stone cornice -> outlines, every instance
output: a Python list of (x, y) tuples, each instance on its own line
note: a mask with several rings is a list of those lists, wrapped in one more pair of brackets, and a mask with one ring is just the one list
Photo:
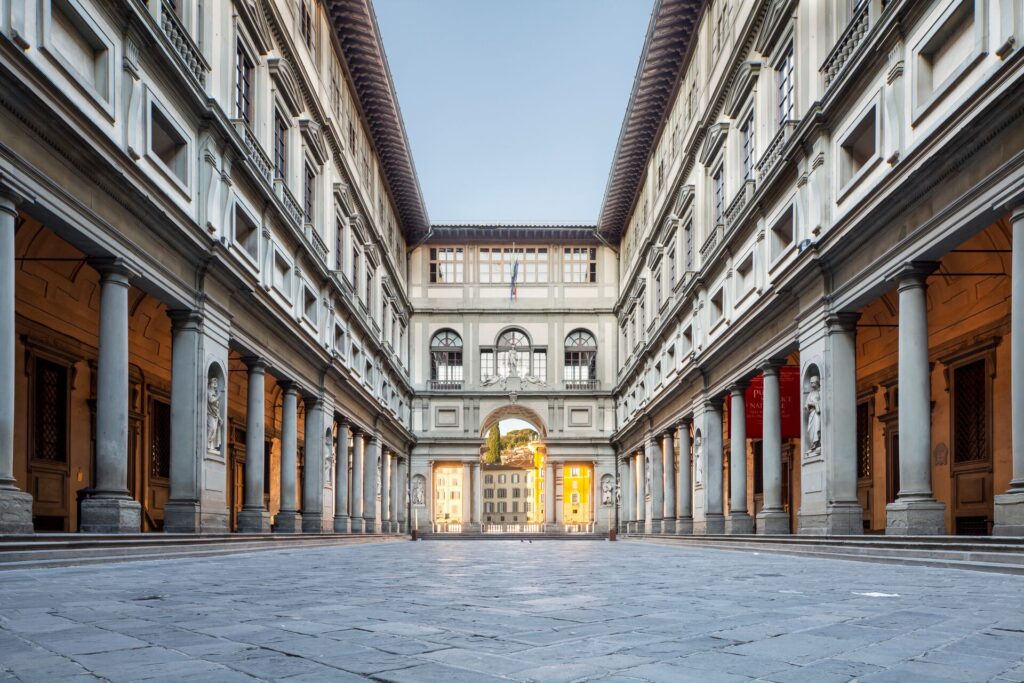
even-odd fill
[(671, 107), (691, 46), (691, 39), (706, 4), (705, 0), (658, 0), (653, 12), (642, 54), (617, 144), (598, 222), (598, 232), (611, 242), (619, 242), (645, 174), (646, 165), (665, 117)]
[(399, 215), (399, 220), (408, 241), (415, 244), (429, 232), (429, 222), (392, 79), (388, 66), (375, 16), (368, 0), (331, 0), (327, 5), (330, 21), (342, 50), (375, 149), (384, 169), (384, 174)]

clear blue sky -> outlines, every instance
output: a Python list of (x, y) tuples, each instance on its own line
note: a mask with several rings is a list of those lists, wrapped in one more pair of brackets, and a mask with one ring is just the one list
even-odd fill
[(430, 218), (435, 223), (454, 221), (499, 221), (596, 222), (617, 138), (634, 78), (652, 6), (651, 0), (373, 0)]

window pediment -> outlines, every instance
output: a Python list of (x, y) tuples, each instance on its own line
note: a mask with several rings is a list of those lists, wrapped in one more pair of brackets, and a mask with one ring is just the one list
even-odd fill
[(270, 74), (276, 88), (291, 116), (298, 117), (304, 109), (304, 104), (295, 74), (289, 61), (282, 56), (273, 56), (268, 58), (267, 62)]
[(683, 216), (693, 200), (695, 192), (694, 184), (687, 184), (680, 186), (676, 193), (675, 204), (673, 212), (676, 216)]
[(742, 107), (756, 84), (761, 66), (760, 62), (747, 61), (740, 65), (734, 77), (730, 92), (726, 102), (725, 112), (728, 117), (735, 119), (739, 114)]
[(699, 159), (702, 164), (706, 166), (710, 165), (726, 140), (729, 125), (726, 121), (709, 125), (704, 141), (701, 148)]
[(768, 9), (755, 44), (755, 50), (759, 53), (766, 56), (770, 54), (792, 16), (795, 9), (796, 0), (775, 0)]
[(346, 182), (338, 182), (333, 184), (333, 190), (335, 198), (342, 210), (347, 215), (351, 215), (354, 208), (352, 201), (351, 188)]
[(317, 164), (322, 165), (327, 162), (329, 155), (324, 132), (319, 124), (315, 121), (307, 117), (304, 117), (299, 120), (299, 128), (304, 142), (307, 148), (315, 160)]
[(272, 49), (273, 45), (270, 28), (267, 22), (266, 17), (260, 6), (260, 0), (241, 0), (235, 3), (239, 16), (259, 54), (265, 55)]

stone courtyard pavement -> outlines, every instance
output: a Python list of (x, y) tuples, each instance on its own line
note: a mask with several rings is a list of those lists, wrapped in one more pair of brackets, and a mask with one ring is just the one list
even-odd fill
[(1024, 577), (626, 542), (427, 541), (270, 552), (245, 555), (0, 572), (0, 680), (53, 681), (81, 680), (294, 681), (442, 681), (446, 683), (500, 681), (851, 681), (1024, 681)]

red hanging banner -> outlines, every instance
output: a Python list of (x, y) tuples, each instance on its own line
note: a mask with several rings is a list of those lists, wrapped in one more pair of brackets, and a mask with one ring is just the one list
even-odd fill
[[(783, 366), (778, 369), (779, 373), (781, 413), (781, 435), (783, 439), (801, 437), (800, 422), (800, 401), (799, 366)], [(745, 391), (746, 436), (750, 439), (763, 439), (763, 375), (754, 376)]]

